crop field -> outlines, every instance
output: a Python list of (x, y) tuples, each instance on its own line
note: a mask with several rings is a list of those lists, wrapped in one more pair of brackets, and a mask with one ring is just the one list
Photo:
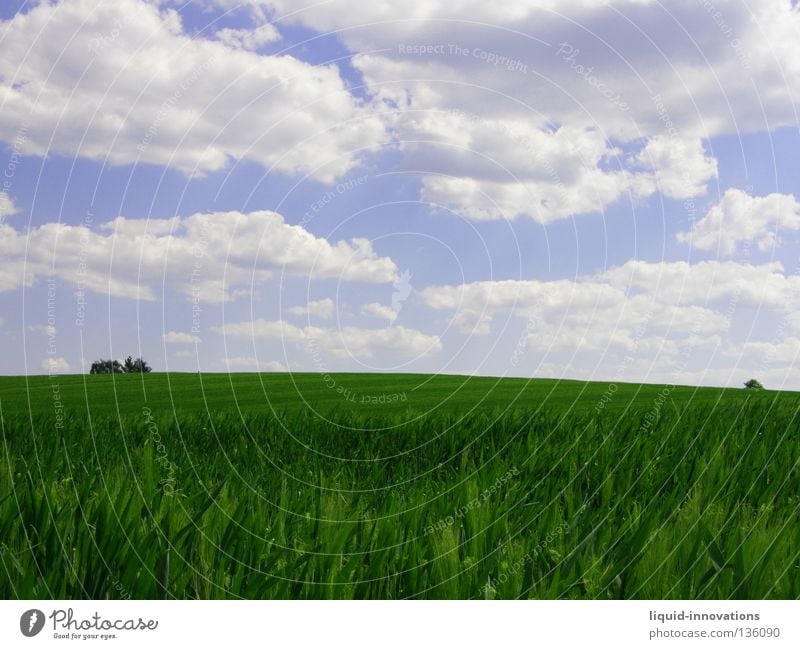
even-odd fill
[(800, 394), (650, 385), (412, 375), (298, 374), (152, 374), (128, 376), (0, 377), (0, 598), (492, 598), (797, 598), (800, 594), (800, 434), (797, 429)]

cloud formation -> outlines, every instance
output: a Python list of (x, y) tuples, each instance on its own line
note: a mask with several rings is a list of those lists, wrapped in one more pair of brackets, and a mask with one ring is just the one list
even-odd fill
[(392, 323), (397, 317), (397, 312), (389, 305), (385, 305), (377, 302), (373, 302), (362, 306), (360, 310), (360, 314), (386, 320)]
[(211, 172), (225, 168), (231, 160), (249, 159), (268, 169), (288, 173), (304, 173), (328, 183), (357, 164), (363, 148), (378, 145), (386, 139), (382, 123), (347, 88), (335, 65), (312, 66), (288, 55), (272, 56), (246, 51), (274, 36), (265, 25), (250, 33), (223, 30), (215, 40), (185, 33), (179, 12), (142, 0), (120, 0), (99, 3), (95, 0), (65, 0), (59, 3), (40, 3), (0, 24), (4, 52), (0, 64), (0, 141), (14, 142), (21, 126), (26, 124), (26, 137), (20, 145), (22, 154), (78, 156), (114, 165), (150, 163), (174, 168), (186, 173)]
[(0, 218), (11, 215), (15, 214), (19, 211), (16, 207), (13, 201), (8, 194), (4, 192), (0, 192)]
[(500, 315), (526, 319), (525, 345), (528, 349), (543, 352), (568, 351), (574, 353), (614, 350), (641, 356), (658, 349), (661, 355), (675, 356), (680, 348), (703, 347), (707, 350), (733, 342), (729, 335), (733, 318), (740, 311), (763, 309), (774, 313), (785, 322), (785, 329), (800, 332), (800, 277), (783, 275), (781, 264), (750, 265), (733, 262), (707, 262), (691, 265), (681, 262), (653, 263), (632, 261), (598, 274), (571, 280), (529, 280), (481, 281), (455, 286), (432, 286), (421, 291), (421, 298), (429, 308), (450, 312), (452, 325), (464, 333), (481, 336), (491, 333), (493, 320)]
[[(320, 3), (270, 0), (278, 24), (305, 26), (320, 32), (336, 31), (355, 57), (353, 62), (384, 109), (384, 117), (409, 155), (408, 167), (423, 173), (422, 198), (444, 204), (470, 219), (512, 218), (524, 214), (544, 223), (574, 215), (600, 212), (622, 197), (636, 201), (659, 190), (666, 198), (683, 199), (703, 195), (718, 169), (706, 143), (720, 135), (770, 131), (797, 124), (796, 96), (800, 96), (800, 62), (793, 47), (800, 25), (800, 12), (787, 0), (764, 0), (754, 5), (737, 2), (706, 3), (681, 0), (666, 5), (644, 1), (592, 1), (565, 3), (516, 0), (497, 6), (470, 0), (453, 4), (416, 0), (402, 4), (368, 3), (355, 8), (342, 0)], [(478, 113), (470, 124), (458, 115)]]
[(170, 331), (162, 335), (162, 339), (165, 343), (172, 344), (196, 344), (202, 342), (201, 338), (193, 333)]
[(398, 326), (376, 329), (348, 326), (339, 329), (308, 326), (301, 328), (284, 321), (271, 321), (263, 319), (251, 321), (230, 323), (211, 329), (227, 337), (247, 339), (254, 341), (260, 339), (278, 340), (284, 343), (298, 344), (313, 357), (315, 350), (321, 350), (341, 359), (369, 360), (381, 353), (413, 358), (438, 353), (442, 348), (441, 342), (438, 336), (428, 335), (416, 330)]
[(800, 229), (800, 204), (793, 195), (776, 193), (761, 197), (750, 196), (742, 190), (731, 188), (726, 191), (720, 202), (711, 207), (704, 217), (695, 224), (691, 232), (679, 233), (678, 240), (701, 250), (714, 251), (721, 255), (730, 256), (735, 253), (739, 244), (752, 242), (762, 251), (770, 250), (778, 243), (780, 231), (796, 231)]
[(32, 229), (27, 233), (18, 232), (7, 225), (0, 225), (0, 253), (6, 262), (0, 268), (0, 292), (33, 285), (38, 278), (53, 276), (95, 292), (120, 297), (155, 300), (167, 287), (193, 299), (209, 302), (227, 301), (250, 293), (252, 287), (280, 272), (297, 276), (377, 283), (392, 283), (398, 271), (392, 259), (377, 256), (368, 240), (362, 239), (332, 243), (314, 236), (301, 227), (286, 224), (280, 214), (268, 210), (248, 213), (224, 212), (192, 215), (184, 218), (160, 219), (128, 219), (119, 217), (102, 225), (99, 230), (59, 223), (49, 223)]
[(327, 298), (308, 302), (306, 306), (295, 306), (288, 309), (289, 313), (300, 316), (308, 315), (324, 319), (329, 319), (333, 316), (335, 305), (332, 299)]
[(68, 361), (62, 357), (49, 357), (41, 362), (41, 368), (52, 374), (60, 374), (70, 371), (71, 367)]
[(219, 360), (220, 364), (227, 369), (233, 371), (247, 371), (270, 372), (286, 372), (287, 369), (285, 365), (277, 361), (268, 361), (249, 356), (236, 356), (232, 357), (224, 357)]

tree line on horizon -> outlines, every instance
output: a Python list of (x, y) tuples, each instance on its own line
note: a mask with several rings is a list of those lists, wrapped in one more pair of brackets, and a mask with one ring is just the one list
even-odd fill
[(138, 358), (134, 359), (130, 354), (124, 361), (99, 359), (92, 363), (90, 369), (90, 374), (105, 374), (128, 373), (150, 373), (152, 369), (143, 358)]

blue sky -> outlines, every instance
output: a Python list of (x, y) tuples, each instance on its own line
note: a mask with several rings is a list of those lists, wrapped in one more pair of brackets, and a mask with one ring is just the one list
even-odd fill
[(735, 385), (754, 375), (770, 387), (798, 389), (800, 280), (796, 94), (800, 86), (800, 16), (791, 3), (600, 1), (561, 4), (520, 0), (495, 7), (469, 0), (454, 6), (421, 0), (396, 6), (264, 0), (6, 2), (0, 11), (0, 140), (2, 144), (0, 318), (3, 374), (77, 373), (98, 357), (144, 356), (158, 371), (410, 371)]

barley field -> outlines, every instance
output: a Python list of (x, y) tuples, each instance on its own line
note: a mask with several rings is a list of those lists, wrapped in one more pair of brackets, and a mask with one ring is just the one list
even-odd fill
[(0, 378), (0, 598), (450, 598), (454, 599), (559, 598), (797, 598), (800, 594), (799, 394), (648, 385), (413, 375), (283, 374), (153, 374), (149, 375)]

